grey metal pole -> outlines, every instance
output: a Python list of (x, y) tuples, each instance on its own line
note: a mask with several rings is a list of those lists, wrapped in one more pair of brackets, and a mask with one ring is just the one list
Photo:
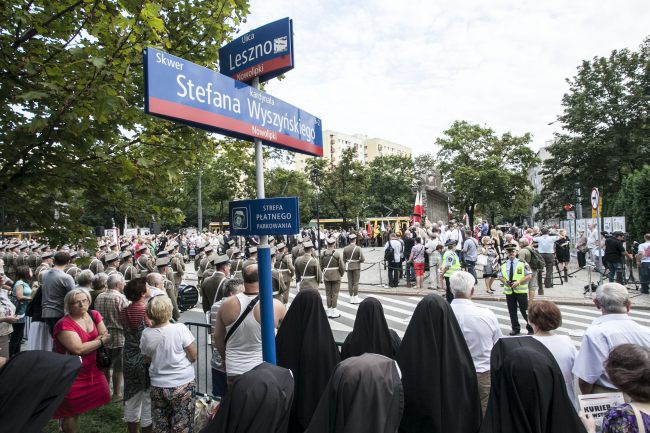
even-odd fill
[[(254, 142), (255, 146), (256, 178), (256, 198), (261, 199), (265, 198), (264, 173), (263, 156), (262, 139), (255, 139)], [(268, 245), (268, 236), (263, 234), (260, 238), (260, 246)], [(252, 82), (252, 87), (259, 90), (259, 77), (255, 77)]]
[(203, 172), (199, 171), (198, 176), (198, 193), (197, 202), (198, 224), (198, 234), (200, 235), (202, 232), (203, 215), (202, 214), (202, 173)]
[(577, 188), (576, 203), (576, 219), (578, 220), (582, 219), (582, 215), (581, 194), (581, 190), (579, 184), (576, 185)]

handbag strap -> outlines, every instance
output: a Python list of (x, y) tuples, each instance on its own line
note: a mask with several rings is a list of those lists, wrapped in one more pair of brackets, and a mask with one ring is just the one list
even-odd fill
[(633, 410), (634, 414), (635, 415), (639, 433), (646, 433), (646, 431), (641, 413), (639, 409), (635, 404), (631, 402), (630, 405)]
[(252, 310), (259, 299), (259, 294), (256, 297), (252, 299), (245, 310), (240, 316), (227, 333), (224, 340), (224, 345), (226, 345), (231, 336), (240, 325), (247, 316)]

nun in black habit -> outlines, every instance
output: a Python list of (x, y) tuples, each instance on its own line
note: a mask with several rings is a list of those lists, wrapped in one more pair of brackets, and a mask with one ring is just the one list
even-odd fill
[(200, 433), (286, 433), (288, 428), (289, 416), (294, 394), (294, 381), (290, 370), (267, 363), (263, 363), (237, 378), (222, 402), (214, 418)]
[(464, 337), (449, 303), (438, 295), (428, 295), (418, 303), (404, 336), (396, 358), (401, 371), (405, 397), (405, 408), (399, 431), (403, 433), (477, 433), (481, 422), (481, 411), (475, 367)]
[(543, 344), (531, 337), (503, 338), (495, 344), (491, 354), (491, 391), (484, 421), (480, 433), (582, 433), (586, 431), (572, 404), (567, 392), (562, 373), (554, 357)]
[(400, 343), (400, 339), (396, 332), (388, 327), (384, 314), (382, 304), (375, 298), (371, 297), (367, 297), (360, 304), (356, 316), (352, 332), (348, 334), (341, 349), (341, 359), (346, 359), (350, 357), (357, 356), (367, 353), (374, 353), (386, 356), (386, 357), (395, 358)]
[(289, 433), (302, 433), (308, 426), (315, 409), (334, 369), (341, 359), (318, 291), (314, 289), (303, 289), (297, 294), (280, 326), (276, 338), (277, 364), (292, 371), (295, 381), (295, 396), (289, 423)]
[(44, 351), (27, 351), (18, 354), (7, 361), (0, 371), (0, 432), (40, 433), (63, 400), (81, 368), (82, 364), (80, 357), (67, 355)]
[(367, 353), (363, 355), (346, 359), (337, 366), (320, 400), (306, 433), (397, 433), (403, 409), (403, 391), (398, 368), (393, 360), (381, 355)]

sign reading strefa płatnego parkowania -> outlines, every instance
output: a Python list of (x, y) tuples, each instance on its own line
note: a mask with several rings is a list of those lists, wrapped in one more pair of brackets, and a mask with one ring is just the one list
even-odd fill
[(144, 52), (145, 80), (145, 112), (150, 114), (240, 139), (251, 140), (259, 137), (267, 145), (316, 156), (323, 156), (321, 120), (314, 116), (275, 97), (221, 74), (183, 59), (153, 48), (147, 48)]
[(260, 82), (265, 82), (294, 68), (292, 20), (288, 18), (284, 18), (260, 27), (236, 38), (231, 42), (219, 49), (219, 65), (221, 73), (237, 80), (249, 83), (255, 77), (259, 77)]

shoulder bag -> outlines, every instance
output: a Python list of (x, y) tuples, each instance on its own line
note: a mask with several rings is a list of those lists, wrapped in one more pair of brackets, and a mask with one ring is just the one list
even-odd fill
[[(102, 342), (102, 345), (96, 351), (96, 364), (98, 368), (103, 369), (107, 369), (111, 367), (112, 361), (107, 349)], [(89, 310), (88, 313), (91, 318), (96, 328), (98, 323), (96, 323), (91, 310)]]

